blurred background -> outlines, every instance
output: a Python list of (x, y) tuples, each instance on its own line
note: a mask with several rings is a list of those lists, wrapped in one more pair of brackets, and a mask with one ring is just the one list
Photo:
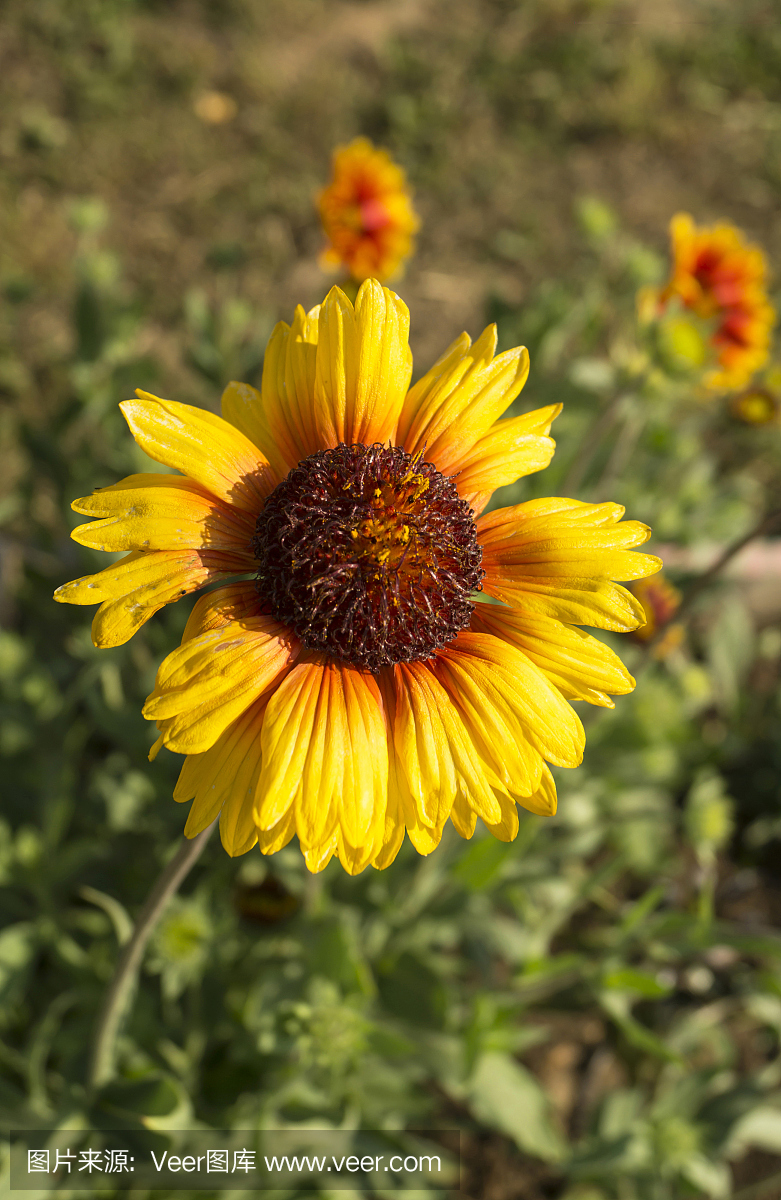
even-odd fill
[[(215, 410), (228, 379), (257, 383), (272, 324), (320, 301), (330, 283), (317, 264), (323, 240), (313, 201), (329, 176), (331, 148), (362, 133), (388, 149), (407, 171), (422, 222), (417, 253), (395, 286), (410, 308), (417, 377), (458, 333), (498, 321), (501, 346), (528, 344), (532, 374), (514, 412), (564, 400), (552, 468), (495, 497), (498, 504), (554, 493), (619, 500), (649, 525), (680, 590), (781, 502), (777, 372), (758, 381), (771, 400), (767, 421), (745, 421), (730, 396), (701, 397), (693, 357), (675, 342), (649, 372), (634, 296), (668, 274), (668, 220), (681, 209), (703, 224), (726, 218), (766, 250), (775, 289), (781, 253), (781, 4), (766, 0), (194, 0), (5, 0), (0, 17), (0, 563), (3, 815), (0, 827), (0, 1104), (3, 1124), (124, 1123), (176, 1128), (322, 1127), (461, 1130), (463, 1194), (478, 1200), (656, 1200), (781, 1197), (781, 876), (781, 571), (777, 539), (761, 537), (700, 595), (673, 637), (649, 646), (613, 639), (640, 683), (614, 710), (590, 710), (585, 765), (559, 774), (559, 815), (523, 818), (516, 843), (452, 836), (427, 860), (406, 848), (388, 871), (347, 878), (337, 863), (309, 878), (295, 848), (230, 861), (214, 839), (164, 919), (146, 961), (135, 1009), (119, 1043), (119, 1077), (93, 1099), (82, 1089), (91, 1028), (130, 922), (180, 837), (185, 814), (170, 798), (181, 760), (167, 751), (146, 762), (154, 731), (139, 714), (161, 658), (178, 643), (192, 601), (165, 610), (125, 647), (97, 652), (89, 639), (90, 610), (54, 605), (53, 588), (106, 563), (69, 540), (71, 499), (148, 466), (116, 408), (136, 387)], [(577, 454), (604, 413), (611, 414), (587, 462)]]

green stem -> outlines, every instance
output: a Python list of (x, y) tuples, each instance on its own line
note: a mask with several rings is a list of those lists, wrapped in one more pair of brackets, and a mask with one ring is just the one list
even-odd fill
[(51, 1116), (53, 1110), (49, 1102), (46, 1085), (46, 1065), (53, 1040), (57, 1033), (65, 1012), (78, 1000), (75, 991), (68, 991), (57, 996), (47, 1010), (34, 1035), (27, 1056), (27, 1074), (31, 1108)]
[(650, 661), (652, 651), (662, 638), (671, 623), (679, 624), (687, 621), (693, 605), (702, 593), (723, 571), (732, 559), (747, 545), (755, 539), (771, 531), (776, 525), (781, 524), (781, 509), (766, 515), (747, 533), (728, 546), (714, 564), (694, 580), (685, 592), (680, 606), (644, 645), (644, 665)]
[(584, 437), (579, 454), (570, 466), (561, 485), (560, 494), (568, 498), (580, 487), (604, 438), (615, 422), (626, 397), (626, 392), (619, 392), (606, 405)]
[(611, 498), (610, 494), (625, 470), (642, 435), (648, 420), (648, 407), (644, 406), (625, 413), (621, 428), (615, 440), (613, 450), (600, 477), (590, 492), (589, 499), (597, 503)]
[(99, 1087), (113, 1077), (116, 1041), (122, 1024), (130, 1008), (146, 946), (167, 905), (201, 854), (216, 824), (217, 820), (191, 840), (185, 840), (159, 877), (138, 916), (131, 936), (122, 949), (114, 975), (108, 988), (96, 1027), (87, 1079), (89, 1090)]
[(715, 863), (707, 867), (697, 901), (697, 918), (702, 929), (707, 931), (713, 923), (715, 906), (716, 876), (716, 868)]
[(695, 580), (686, 592), (679, 608), (671, 619), (679, 622), (682, 614), (686, 614), (704, 589), (720, 574), (734, 557), (750, 542), (768, 532), (781, 522), (781, 509), (764, 516), (749, 532), (728, 546), (716, 562)]

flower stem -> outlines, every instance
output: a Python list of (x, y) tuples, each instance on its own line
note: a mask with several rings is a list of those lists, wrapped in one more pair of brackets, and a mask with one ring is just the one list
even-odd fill
[(106, 1083), (113, 1076), (116, 1041), (123, 1021), (130, 1007), (145, 949), (167, 905), (201, 854), (216, 824), (217, 820), (191, 840), (185, 840), (158, 878), (139, 914), (131, 936), (122, 949), (114, 975), (108, 988), (96, 1027), (87, 1079), (88, 1088), (92, 1090)]
[(693, 581), (685, 592), (680, 606), (643, 646), (645, 652), (643, 665), (647, 664), (651, 657), (650, 653), (662, 638), (671, 623), (679, 624), (688, 620), (692, 607), (701, 594), (723, 571), (729, 563), (747, 544), (770, 531), (777, 525), (781, 524), (781, 510), (777, 510), (763, 516), (757, 524), (745, 534), (730, 544), (713, 564)]
[(559, 493), (565, 497), (570, 497), (577, 491), (587, 474), (597, 452), (618, 418), (626, 397), (626, 392), (619, 392), (608, 402), (585, 435), (579, 453), (570, 466), (562, 482)]
[(681, 604), (671, 620), (679, 621), (682, 615), (687, 614), (693, 603), (715, 578), (719, 576), (732, 559), (750, 542), (770, 531), (773, 527), (781, 522), (781, 509), (764, 516), (749, 532), (730, 544), (713, 565), (700, 575), (687, 590)]
[(643, 433), (648, 419), (648, 410), (647, 406), (626, 412), (622, 426), (615, 440), (613, 450), (601, 475), (589, 494), (589, 501), (598, 503), (610, 499), (610, 493), (624, 472)]

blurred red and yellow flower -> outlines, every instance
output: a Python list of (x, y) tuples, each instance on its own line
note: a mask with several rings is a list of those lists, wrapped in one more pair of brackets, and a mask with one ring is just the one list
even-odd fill
[(352, 278), (359, 282), (371, 277), (383, 281), (398, 275), (403, 264), (414, 250), (413, 238), (419, 227), (419, 220), (412, 205), (411, 195), (403, 169), (395, 163), (386, 151), (375, 148), (367, 138), (357, 138), (348, 145), (337, 147), (333, 154), (332, 181), (318, 196), (318, 208), (329, 244), (320, 257), (322, 265), (327, 268), (344, 266)]
[(647, 642), (661, 633), (662, 637), (654, 649), (655, 657), (663, 657), (682, 643), (684, 631), (682, 625), (674, 623), (672, 619), (680, 606), (682, 597), (680, 591), (661, 572), (652, 578), (645, 578), (634, 582), (631, 586), (632, 593), (640, 601), (646, 620), (632, 632), (632, 638), (640, 642)]
[[(422, 855), (436, 848), (448, 819), (462, 836), (471, 838), (478, 816), (497, 839), (512, 840), (519, 830), (517, 805), (541, 815), (556, 811), (556, 790), (548, 764), (574, 768), (582, 759), (585, 735), (571, 700), (612, 707), (611, 695), (631, 692), (635, 682), (615, 654), (579, 626), (629, 632), (645, 620), (642, 604), (615, 580), (636, 580), (659, 570), (659, 559), (636, 551), (651, 535), (645, 524), (622, 520), (621, 506), (553, 497), (484, 513), (493, 490), (548, 465), (555, 447), (548, 433), (560, 404), (501, 420), (528, 378), (528, 353), (522, 346), (497, 354), (497, 328), (489, 327), (474, 344), (463, 333), (411, 390), (408, 311), (398, 296), (371, 279), (360, 288), (355, 305), (335, 287), (322, 306), (277, 326), (266, 350), (261, 391), (232, 382), (222, 396), (222, 416), (141, 393), (120, 406), (138, 443), (153, 458), (182, 474), (137, 474), (73, 503), (74, 510), (94, 518), (71, 535), (83, 546), (130, 553), (101, 572), (62, 586), (56, 599), (77, 604), (101, 603), (92, 628), (97, 646), (119, 646), (164, 604), (235, 574), (246, 578), (211, 591), (196, 603), (179, 647), (163, 661), (143, 712), (160, 730), (158, 743), (187, 756), (174, 798), (193, 802), (184, 833), (193, 837), (220, 815), (221, 836), (228, 853), (275, 852), (297, 835), (309, 869), (320, 871), (335, 853), (349, 873), (390, 864), (406, 835)], [(482, 590), (494, 603), (476, 602)]]
[(723, 390), (743, 387), (768, 358), (771, 332), (776, 315), (766, 293), (767, 268), (764, 253), (756, 246), (745, 242), (739, 230), (727, 223), (698, 228), (689, 214), (679, 213), (672, 219), (670, 227), (673, 261), (670, 279), (657, 295), (657, 307), (660, 312), (675, 298), (698, 317), (713, 323), (710, 343), (717, 365), (706, 375), (705, 384), (712, 389)]

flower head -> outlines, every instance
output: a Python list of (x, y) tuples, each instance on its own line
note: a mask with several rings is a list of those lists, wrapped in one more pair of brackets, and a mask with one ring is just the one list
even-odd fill
[(777, 396), (767, 388), (761, 387), (752, 387), (732, 397), (730, 407), (733, 415), (739, 420), (746, 424), (757, 425), (765, 425), (777, 423), (781, 409)]
[(327, 267), (345, 266), (353, 279), (360, 282), (370, 277), (382, 280), (394, 277), (413, 250), (413, 237), (419, 227), (419, 220), (413, 208), (405, 174), (386, 151), (375, 148), (367, 138), (357, 138), (348, 145), (339, 147), (334, 151), (332, 181), (318, 196), (318, 207), (329, 245), (322, 255), (322, 264)]
[(738, 229), (727, 223), (698, 228), (689, 214), (679, 213), (672, 219), (670, 227), (674, 266), (669, 281), (658, 294), (658, 306), (663, 310), (674, 297), (698, 317), (713, 323), (710, 342), (718, 366), (705, 378), (706, 386), (715, 389), (742, 388), (767, 359), (775, 311), (766, 298), (766, 259), (758, 247), (745, 242)]
[(322, 307), (276, 327), (266, 352), (261, 391), (233, 382), (222, 396), (222, 417), (142, 393), (121, 406), (135, 438), (150, 456), (183, 474), (137, 474), (72, 505), (96, 520), (73, 531), (80, 544), (129, 554), (102, 572), (63, 586), (56, 598), (73, 603), (102, 602), (92, 627), (97, 645), (119, 645), (165, 603), (231, 575), (253, 576), (216, 588), (196, 602), (179, 647), (164, 660), (144, 711), (161, 732), (157, 744), (187, 755), (174, 798), (193, 802), (184, 832), (193, 837), (219, 814), (222, 839), (230, 854), (243, 853), (256, 843), (270, 854), (297, 835), (310, 870), (320, 870), (335, 853), (350, 873), (391, 863), (406, 834), (421, 854), (435, 849), (447, 820), (469, 838), (479, 817), (496, 837), (511, 841), (518, 829), (517, 805), (542, 815), (555, 812), (556, 792), (548, 764), (574, 767), (581, 760), (585, 735), (570, 700), (612, 707), (610, 695), (628, 693), (635, 683), (613, 652), (578, 626), (628, 631), (644, 622), (643, 605), (615, 580), (635, 580), (658, 570), (658, 559), (634, 551), (650, 534), (639, 522), (621, 522), (622, 507), (554, 497), (483, 513), (494, 489), (548, 465), (555, 446), (548, 433), (560, 405), (501, 419), (528, 377), (528, 354), (522, 347), (496, 354), (496, 327), (489, 327), (474, 344), (463, 333), (411, 390), (407, 309), (397, 295), (370, 279), (361, 287), (354, 307), (339, 288), (332, 289)]
[(682, 597), (680, 591), (662, 574), (658, 574), (653, 578), (644, 578), (632, 584), (632, 591), (643, 607), (645, 620), (641, 625), (632, 632), (632, 638), (642, 643), (649, 641), (664, 630), (664, 635), (654, 648), (655, 657), (665, 657), (682, 643), (684, 633), (682, 625), (673, 623), (672, 619), (680, 606)]

